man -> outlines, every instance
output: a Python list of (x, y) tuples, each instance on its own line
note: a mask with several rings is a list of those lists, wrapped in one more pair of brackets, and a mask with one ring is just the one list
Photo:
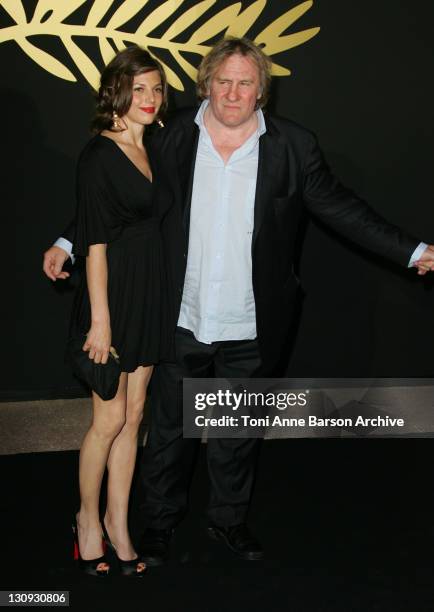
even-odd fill
[[(143, 472), (146, 528), (140, 549), (149, 564), (159, 564), (167, 557), (172, 531), (186, 511), (189, 483), (199, 440), (182, 438), (182, 378), (214, 375), (223, 378), (273, 375), (286, 342), (298, 285), (293, 269), (296, 236), (303, 205), (323, 221), (358, 244), (403, 265), (418, 265), (420, 275), (434, 267), (434, 249), (416, 241), (387, 223), (331, 175), (312, 133), (289, 121), (264, 115), (261, 109), (266, 103), (270, 82), (270, 61), (256, 45), (245, 39), (228, 39), (218, 42), (202, 62), (198, 74), (198, 92), (203, 101), (199, 109), (180, 112), (156, 138), (172, 175), (178, 200), (165, 221), (164, 234), (172, 281), (178, 291), (174, 306), (176, 363), (161, 364), (155, 371), (154, 406), (144, 455)], [(258, 442), (250, 439), (208, 439), (207, 450), (210, 483), (209, 536), (223, 540), (230, 549), (245, 560), (262, 559), (262, 549), (245, 524), (254, 479)], [(68, 253), (54, 246), (45, 255), (44, 270), (53, 280), (67, 276), (61, 269)]]

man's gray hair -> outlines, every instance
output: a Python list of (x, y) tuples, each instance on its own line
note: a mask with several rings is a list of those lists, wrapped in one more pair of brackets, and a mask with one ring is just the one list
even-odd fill
[(235, 54), (239, 54), (252, 59), (258, 67), (260, 84), (260, 96), (257, 101), (256, 108), (260, 108), (264, 107), (268, 99), (271, 80), (271, 61), (258, 45), (246, 38), (228, 37), (217, 42), (203, 59), (199, 67), (197, 81), (197, 96), (202, 100), (208, 97), (210, 88), (211, 79), (220, 65), (229, 57)]

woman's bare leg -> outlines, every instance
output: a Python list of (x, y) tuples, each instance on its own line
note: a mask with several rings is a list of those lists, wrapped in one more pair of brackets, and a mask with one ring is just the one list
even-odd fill
[[(122, 429), (125, 423), (127, 392), (127, 374), (122, 372), (116, 397), (108, 401), (103, 401), (97, 394), (93, 393), (93, 418), (92, 423), (83, 441), (80, 452), (79, 477), (81, 506), (77, 518), (79, 540), (81, 557), (86, 560), (96, 558), (103, 554), (99, 513), (99, 499), (102, 480), (111, 448), (116, 437)], [(103, 569), (105, 564), (100, 564), (97, 569)]]
[(112, 445), (107, 465), (109, 474), (107, 496), (107, 507), (104, 521), (112, 541), (120, 558), (126, 560), (134, 559), (137, 555), (131, 542), (128, 530), (128, 507), (131, 484), (136, 460), (138, 431), (143, 415), (143, 409), (146, 397), (147, 387), (152, 374), (153, 366), (145, 367), (139, 366), (134, 373), (128, 374), (126, 419), (124, 425)]

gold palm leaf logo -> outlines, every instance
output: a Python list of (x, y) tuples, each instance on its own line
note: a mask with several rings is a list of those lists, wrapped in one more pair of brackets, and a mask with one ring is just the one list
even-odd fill
[[(126, 24), (140, 13), (149, 0), (125, 0), (113, 13), (105, 25), (100, 25), (114, 5), (114, 0), (92, 0), (85, 23), (76, 25), (64, 21), (89, 0), (38, 0), (32, 19), (28, 20), (21, 0), (0, 0), (0, 4), (15, 23), (0, 30), (0, 43), (12, 40), (38, 65), (55, 76), (70, 81), (78, 81), (71, 70), (55, 57), (28, 40), (35, 35), (54, 36), (60, 38), (76, 67), (94, 89), (99, 87), (100, 70), (74, 40), (74, 37), (93, 37), (98, 39), (102, 60), (106, 65), (117, 51), (132, 43), (144, 47), (163, 64), (170, 84), (177, 90), (184, 91), (184, 86), (179, 75), (154, 52), (159, 49), (170, 54), (176, 63), (180, 74), (184, 73), (195, 82), (198, 69), (182, 54), (196, 54), (201, 57), (207, 54), (210, 48), (206, 43), (218, 35), (225, 36), (244, 36), (256, 22), (266, 5), (267, 0), (257, 0), (243, 10), (240, 1), (210, 15), (208, 19), (197, 28), (187, 41), (181, 43), (177, 39), (216, 4), (216, 0), (203, 0), (187, 9), (170, 24), (162, 35), (152, 37), (154, 30), (169, 20), (186, 0), (166, 0), (144, 18), (134, 32), (127, 31)], [(304, 43), (316, 35), (321, 28), (316, 27), (284, 35), (285, 31), (312, 7), (314, 1), (308, 0), (288, 10), (261, 31), (254, 39), (270, 57)], [(274, 76), (286, 76), (292, 74), (288, 69), (273, 62), (272, 71)]]

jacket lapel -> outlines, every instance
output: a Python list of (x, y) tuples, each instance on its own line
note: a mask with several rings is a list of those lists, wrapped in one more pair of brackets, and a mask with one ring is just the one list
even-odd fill
[(285, 161), (285, 146), (276, 127), (265, 117), (267, 131), (260, 137), (259, 144), (259, 152), (257, 178), (254, 211), (254, 225), (252, 241), (252, 248), (253, 248), (262, 224), (273, 192), (276, 185), (279, 181), (277, 179), (282, 176), (282, 172), (281, 168)]

